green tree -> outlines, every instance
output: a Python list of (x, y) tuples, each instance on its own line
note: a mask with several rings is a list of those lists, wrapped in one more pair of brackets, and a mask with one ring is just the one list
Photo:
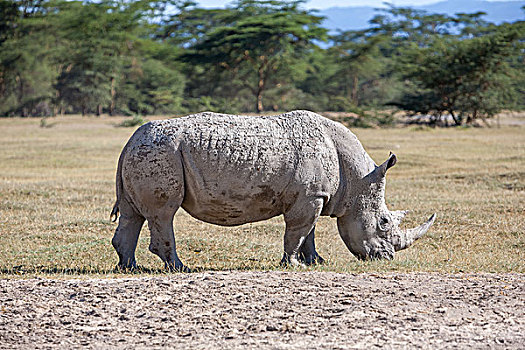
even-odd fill
[(166, 114), (181, 110), (181, 106), (184, 84), (184, 80), (181, 74), (175, 70), (171, 69), (158, 60), (152, 59), (144, 59), (139, 62), (135, 62), (125, 70), (125, 75), (117, 94), (117, 106), (119, 110), (125, 113), (146, 114)]
[(64, 106), (71, 106), (74, 111), (79, 111), (83, 114), (94, 112), (98, 115), (106, 108), (111, 115), (115, 112), (117, 88), (125, 66), (132, 56), (136, 42), (142, 28), (141, 19), (148, 7), (150, 2), (133, 2), (109, 1), (105, 0), (95, 3), (87, 3), (80, 1), (69, 1), (61, 4), (60, 29), (65, 42), (63, 54), (60, 61), (61, 69), (56, 86), (58, 93), (58, 103)]
[(0, 1), (0, 115), (18, 115), (27, 116), (35, 114), (51, 114), (50, 103), (53, 97), (53, 90), (52, 86), (56, 77), (56, 66), (54, 62), (54, 52), (56, 31), (54, 25), (46, 19), (53, 16), (49, 12), (54, 2), (42, 1)]
[(525, 75), (523, 67), (523, 23), (497, 26), (483, 20), (483, 13), (444, 15), (391, 6), (374, 18), (367, 30), (342, 32), (331, 37), (331, 46), (321, 47), (315, 44), (327, 37), (319, 16), (302, 8), (302, 0), (239, 0), (226, 9), (202, 9), (193, 0), (100, 0), (96, 1), (66, 0), (0, 0), (0, 115), (43, 115), (55, 112), (129, 114), (169, 113), (207, 109), (234, 112), (269, 109), (359, 110), (363, 108), (387, 106), (391, 102), (414, 113), (432, 114), (436, 120), (449, 113), (457, 124), (491, 116), (502, 108), (523, 108)]
[(435, 122), (441, 120), (445, 114), (449, 114), (457, 125), (469, 123), (478, 118), (485, 119), (493, 116), (507, 106), (511, 105), (516, 98), (516, 90), (512, 87), (513, 81), (520, 72), (512, 68), (509, 64), (509, 58), (519, 52), (519, 41), (525, 39), (524, 22), (519, 22), (512, 25), (502, 24), (495, 33), (469, 39), (460, 40), (456, 38), (438, 41), (428, 48), (414, 48), (406, 58), (406, 65), (407, 71), (405, 77), (412, 83), (412, 92), (405, 95), (397, 105), (416, 114), (427, 114), (432, 115)]
[(204, 40), (205, 36), (215, 28), (227, 25), (231, 23), (234, 12), (229, 9), (205, 9), (197, 7), (197, 3), (193, 1), (181, 0), (166, 0), (162, 1), (155, 1), (152, 6), (156, 9), (155, 16), (158, 20), (158, 24), (154, 29), (155, 37), (163, 42), (182, 47), (188, 47)]
[(191, 47), (192, 51), (181, 58), (185, 61), (197, 64), (208, 64), (218, 70), (226, 70), (245, 88), (249, 90), (255, 99), (255, 109), (258, 113), (264, 110), (263, 95), (272, 83), (270, 79), (276, 77), (277, 72), (281, 71), (295, 59), (302, 50), (307, 50), (312, 47), (314, 40), (323, 40), (327, 31), (319, 26), (322, 18), (300, 8), (301, 1), (241, 0), (234, 7), (226, 24), (207, 33), (204, 39)]
[(389, 44), (387, 36), (379, 35), (369, 36), (366, 30), (364, 31), (350, 31), (341, 33), (333, 38), (334, 45), (330, 50), (338, 62), (338, 68), (331, 78), (332, 82), (337, 84), (338, 96), (342, 97), (352, 105), (357, 106), (361, 104), (368, 105), (384, 102), (387, 100), (378, 100), (376, 96), (381, 96), (386, 97), (390, 95), (381, 83), (389, 80), (384, 75), (386, 70), (387, 60), (381, 51), (382, 47)]

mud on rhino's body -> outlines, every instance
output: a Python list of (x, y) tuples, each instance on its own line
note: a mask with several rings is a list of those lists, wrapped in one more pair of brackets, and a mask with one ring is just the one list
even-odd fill
[(387, 169), (395, 163), (394, 154), (378, 168), (355, 136), (342, 125), (309, 111), (296, 111), (277, 116), (256, 117), (203, 113), (175, 119), (150, 122), (137, 130), (122, 151), (117, 169), (117, 200), (112, 215), (121, 214), (119, 224), (112, 242), (119, 255), (121, 267), (135, 267), (134, 253), (142, 224), (147, 219), (151, 233), (150, 250), (157, 255), (171, 268), (180, 269), (184, 268), (176, 253), (172, 222), (174, 214), (181, 206), (194, 217), (213, 224), (229, 226), (264, 220), (284, 213), (286, 226), (283, 262), (297, 263), (302, 261), (308, 264), (322, 260), (314, 249), (314, 227), (320, 215), (337, 217), (339, 231), (348, 248), (359, 258), (392, 258), (395, 250), (404, 249), (427, 230), (433, 219), (416, 229), (401, 231), (398, 226), (404, 212), (389, 212), (384, 202), (384, 176)]

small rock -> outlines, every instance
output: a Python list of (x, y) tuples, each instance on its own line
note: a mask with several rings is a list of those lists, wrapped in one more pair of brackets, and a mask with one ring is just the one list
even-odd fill
[(266, 327), (266, 331), (276, 331), (279, 329), (273, 325), (267, 325)]

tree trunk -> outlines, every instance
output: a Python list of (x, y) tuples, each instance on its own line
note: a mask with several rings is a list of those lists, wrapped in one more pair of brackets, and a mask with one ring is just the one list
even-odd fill
[(451, 115), (456, 125), (456, 126), (460, 126), (461, 124), (460, 119), (459, 121), (452, 110), (449, 111), (449, 112)]
[[(19, 94), (18, 99), (19, 101), (23, 100), (24, 94), (24, 89), (23, 82), (19, 75), (17, 75), (15, 79), (19, 84), (18, 89), (19, 87)], [(21, 113), (22, 111), (22, 117), (27, 117), (28, 112), (26, 107), (23, 107)]]
[(261, 113), (263, 110), (264, 109), (262, 99), (262, 92), (258, 90), (257, 94), (257, 98), (256, 111), (257, 113)]
[(53, 106), (53, 116), (57, 116), (60, 110), (59, 102), (60, 100), (60, 93), (57, 89), (55, 95), (55, 99), (56, 103)]
[(101, 116), (102, 112), (102, 106), (103, 105), (99, 104), (97, 106), (96, 116), (99, 117)]
[(468, 115), (467, 117), (466, 124), (469, 125), (477, 118), (477, 110), (474, 110), (472, 114), (473, 115)]
[(112, 116), (114, 115), (115, 105), (115, 98), (116, 94), (115, 85), (115, 79), (113, 76), (111, 79), (111, 101), (109, 111), (109, 115)]
[(264, 90), (265, 83), (264, 76), (264, 68), (261, 66), (258, 71), (258, 77), (259, 77), (257, 90), (256, 91), (256, 112), (258, 113), (262, 112), (264, 108), (263, 105), (263, 99), (262, 94)]
[(356, 73), (354, 76), (353, 82), (352, 93), (352, 101), (355, 106), (359, 105), (358, 104), (358, 77)]

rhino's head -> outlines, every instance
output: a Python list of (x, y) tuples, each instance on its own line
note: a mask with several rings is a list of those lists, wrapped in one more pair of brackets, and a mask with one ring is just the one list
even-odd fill
[(384, 197), (385, 191), (385, 179), (386, 171), (396, 163), (396, 156), (392, 153), (386, 162), (378, 166), (358, 183), (353, 191), (355, 201), (347, 214), (337, 219), (339, 232), (348, 249), (358, 258), (362, 260), (373, 259), (393, 259), (395, 251), (399, 251), (408, 247), (425, 233), (434, 222), (435, 214), (431, 216), (427, 222), (418, 227), (410, 229), (401, 229), (400, 224), (407, 211), (389, 211), (386, 206)]

